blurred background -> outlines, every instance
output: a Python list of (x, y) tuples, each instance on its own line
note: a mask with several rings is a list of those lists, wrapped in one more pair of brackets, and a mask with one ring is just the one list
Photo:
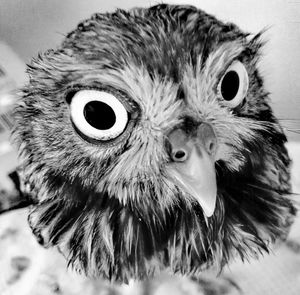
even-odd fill
[[(160, 3), (160, 1), (144, 0), (87, 0), (83, 1), (73, 0), (0, 0), (0, 196), (14, 189), (14, 184), (8, 174), (16, 168), (16, 155), (9, 143), (9, 131), (13, 123), (11, 112), (17, 89), (26, 83), (27, 78), (25, 73), (26, 65), (32, 57), (49, 48), (55, 48), (69, 31), (73, 30), (80, 20), (90, 17), (91, 13), (112, 11), (118, 8), (127, 9), (136, 6), (146, 7)], [(272, 104), (276, 115), (281, 121), (290, 141), (288, 148), (294, 161), (293, 172), (293, 183), (296, 191), (300, 192), (300, 50), (300, 0), (274, 0), (270, 1), (252, 0), (190, 0), (180, 1), (172, 0), (163, 3), (184, 4), (194, 5), (226, 22), (233, 22), (246, 32), (256, 33), (267, 28), (264, 39), (268, 41), (264, 49), (264, 55), (260, 64), (260, 70), (265, 79), (266, 87), (271, 93)], [(292, 230), (292, 247), (299, 255), (295, 255), (290, 252), (291, 247), (280, 249), (276, 259), (267, 258), (259, 263), (253, 262), (245, 267), (239, 264), (231, 266), (233, 277), (244, 284), (245, 294), (300, 294), (300, 249), (294, 242), (300, 240), (300, 226)], [(14, 223), (14, 217), (9, 216), (4, 221), (0, 218), (0, 251), (0, 294), (26, 294), (26, 292), (18, 293), (20, 289), (15, 293), (9, 289), (1, 288), (3, 279), (2, 270), (7, 260), (9, 270), (13, 267), (10, 260), (5, 258), (1, 231), (6, 230)], [(32, 249), (33, 253), (45, 253), (31, 240)], [(25, 223), (25, 214), (21, 219), (20, 224)], [(26, 233), (26, 239), (31, 239), (30, 233)], [(46, 254), (38, 254), (45, 259)]]

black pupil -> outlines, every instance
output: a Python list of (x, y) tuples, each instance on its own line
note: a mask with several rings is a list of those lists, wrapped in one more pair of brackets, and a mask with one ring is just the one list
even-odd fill
[(230, 101), (231, 100), (235, 97), (238, 92), (239, 88), (239, 78), (238, 74), (234, 71), (230, 71), (226, 73), (222, 81), (221, 88), (221, 92), (222, 96), (226, 101)]
[(104, 130), (109, 129), (114, 125), (116, 121), (116, 117), (114, 112), (112, 108), (107, 104), (103, 102), (97, 101), (92, 101), (88, 103), (87, 103), (84, 108), (84, 116), (87, 122), (93, 127), (100, 130)]

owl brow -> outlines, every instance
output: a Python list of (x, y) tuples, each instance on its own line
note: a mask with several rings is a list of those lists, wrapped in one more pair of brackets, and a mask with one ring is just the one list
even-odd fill
[[(261, 35), (265, 32), (264, 30), (254, 35), (247, 34), (240, 44), (240, 51), (233, 55), (228, 59), (225, 58), (225, 62), (223, 66), (223, 72), (222, 70), (219, 74), (219, 78), (220, 77), (225, 73), (227, 69), (235, 60), (240, 60), (243, 64), (247, 64), (251, 63), (255, 65), (259, 57), (260, 57), (261, 49), (265, 44), (265, 40), (262, 40)], [(231, 49), (229, 47), (228, 51), (229, 53)], [(233, 47), (235, 46), (234, 44)]]
[(219, 81), (222, 76), (226, 71), (228, 67), (232, 64), (232, 62), (242, 56), (243, 52), (245, 48), (244, 40), (240, 40), (236, 41), (232, 41), (226, 42), (221, 45), (215, 50), (210, 53), (206, 59), (204, 64), (202, 67), (202, 56), (199, 56), (197, 60), (196, 71), (196, 76), (201, 76), (203, 75), (207, 77), (211, 77), (213, 72), (214, 79), (211, 79), (211, 81)]

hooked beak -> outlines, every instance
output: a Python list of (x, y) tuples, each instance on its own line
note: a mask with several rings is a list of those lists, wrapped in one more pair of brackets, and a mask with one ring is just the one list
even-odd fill
[(214, 157), (217, 149), (217, 139), (214, 131), (212, 127), (206, 123), (202, 123), (198, 128), (196, 134), (192, 136), (187, 134), (184, 130), (180, 128), (174, 130), (169, 134), (168, 138), (170, 145), (170, 154), (172, 161), (167, 166), (167, 172), (176, 182), (178, 186), (189, 194), (199, 203), (202, 208), (204, 213), (207, 217), (211, 217), (215, 211), (217, 190), (215, 166), (215, 161)]

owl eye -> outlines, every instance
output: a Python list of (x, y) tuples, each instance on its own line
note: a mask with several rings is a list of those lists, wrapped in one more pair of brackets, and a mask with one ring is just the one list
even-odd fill
[(227, 105), (231, 107), (236, 107), (242, 102), (246, 95), (248, 88), (249, 80), (247, 71), (244, 65), (240, 61), (236, 61), (230, 65), (221, 79), (218, 86), (218, 92)]
[(81, 134), (89, 138), (99, 140), (105, 141), (113, 139), (120, 135), (124, 130), (128, 121), (128, 114), (122, 103), (112, 94), (104, 91), (92, 90), (81, 90), (76, 92), (70, 103), (70, 109), (72, 121)]

